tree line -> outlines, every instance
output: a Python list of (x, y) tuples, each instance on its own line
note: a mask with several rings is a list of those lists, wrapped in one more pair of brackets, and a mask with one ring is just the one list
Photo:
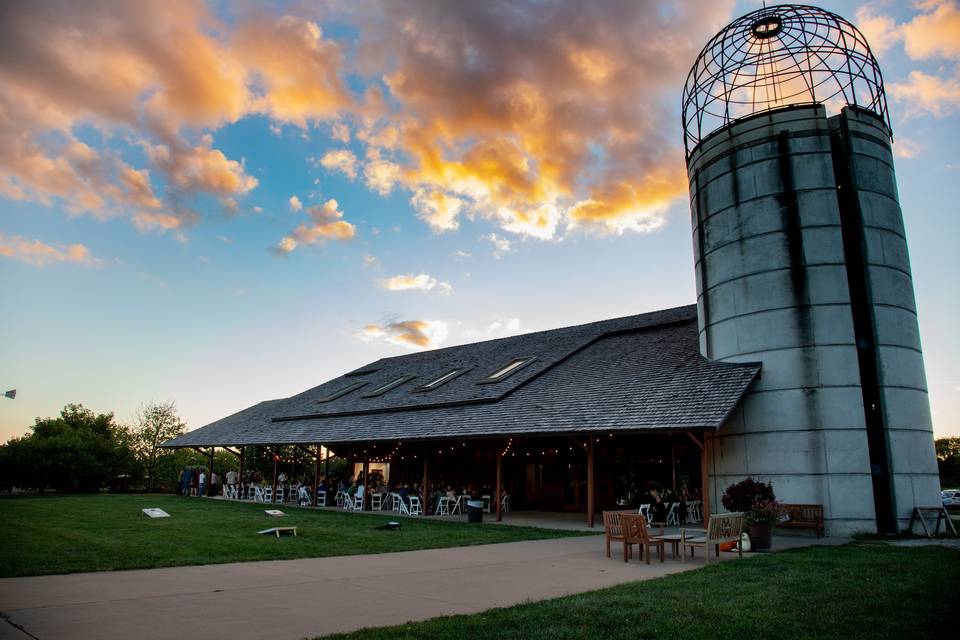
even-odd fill
[[(158, 445), (185, 432), (186, 424), (179, 418), (174, 402), (144, 404), (137, 410), (130, 425), (116, 423), (113, 413), (97, 414), (79, 404), (68, 404), (57, 417), (37, 418), (27, 434), (11, 439), (0, 447), (0, 490), (8, 491), (13, 487), (38, 491), (51, 490), (66, 492), (95, 492), (105, 489), (117, 490), (166, 490), (174, 485), (182, 468), (186, 466), (205, 466), (209, 459), (194, 450), (162, 450)], [(234, 461), (218, 457), (216, 463), (220, 469), (229, 469)]]

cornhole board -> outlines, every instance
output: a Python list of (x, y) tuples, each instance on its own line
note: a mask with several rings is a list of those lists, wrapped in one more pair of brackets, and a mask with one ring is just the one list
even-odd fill
[(286, 514), (280, 510), (269, 509), (264, 511), (265, 515), (272, 517), (282, 517)]
[(263, 535), (275, 534), (278, 539), (281, 535), (288, 534), (292, 534), (295, 538), (297, 535), (297, 527), (274, 527), (268, 529), (262, 530), (257, 532), (258, 534)]
[(150, 518), (166, 518), (171, 516), (163, 510), (159, 508), (142, 508), (142, 513), (146, 516)]

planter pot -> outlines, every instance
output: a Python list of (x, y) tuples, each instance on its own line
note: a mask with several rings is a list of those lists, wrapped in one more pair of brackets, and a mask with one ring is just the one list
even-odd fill
[(772, 544), (772, 527), (768, 525), (753, 524), (749, 526), (749, 534), (753, 551), (765, 551), (770, 549)]

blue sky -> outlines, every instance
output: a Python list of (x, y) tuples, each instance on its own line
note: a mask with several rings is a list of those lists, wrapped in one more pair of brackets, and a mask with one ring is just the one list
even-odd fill
[[(327, 6), (268, 5), (240, 14), (189, 2), (124, 4), (119, 20), (130, 37), (109, 36), (106, 26), (121, 4), (7, 3), (2, 21), (23, 33), (0, 51), (0, 143), (21, 153), (0, 156), (0, 311), (5, 318), (0, 386), (18, 389), (17, 400), (0, 403), (0, 438), (24, 433), (36, 416), (54, 415), (68, 401), (115, 413), (124, 422), (143, 401), (173, 400), (193, 428), (262, 400), (290, 395), (378, 357), (692, 303), (695, 299), (689, 219), (684, 193), (678, 105), (683, 81), (698, 48), (723, 24), (760, 3), (667, 5), (653, 9), (595, 2), (580, 21), (573, 4), (558, 3), (540, 15), (517, 3), (520, 20), (498, 2), (481, 9), (416, 2)], [(890, 98), (901, 200), (907, 228), (936, 433), (960, 436), (960, 341), (956, 337), (960, 168), (957, 111), (960, 105), (960, 15), (955, 2), (899, 3), (824, 2), (824, 6), (860, 23), (880, 57)], [(539, 33), (566, 48), (570, 71), (562, 72), (535, 39)], [(179, 43), (161, 55), (137, 48), (154, 37)], [(96, 63), (97, 76), (68, 56), (82, 45)], [(96, 86), (66, 95), (64, 74)], [(641, 37), (652, 19), (664, 41)], [(299, 95), (304, 78), (316, 80), (317, 92)], [(84, 36), (65, 35), (68, 22)]]

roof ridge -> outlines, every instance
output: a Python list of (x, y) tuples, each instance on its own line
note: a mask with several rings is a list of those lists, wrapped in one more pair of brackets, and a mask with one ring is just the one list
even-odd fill
[[(581, 329), (595, 325), (609, 324), (663, 314), (687, 312), (692, 314), (691, 319), (696, 317), (696, 304), (690, 304), (637, 314), (631, 314), (578, 324), (556, 327), (495, 338), (455, 344), (410, 353), (384, 357), (357, 368), (353, 371), (361, 370), (378, 362), (388, 361), (403, 358), (407, 358), (414, 355), (432, 354), (475, 345), (504, 341), (567, 330)], [(662, 321), (643, 326), (621, 329), (625, 331), (646, 328), (677, 322), (688, 318), (665, 318)], [(615, 329), (605, 333), (615, 332)]]

